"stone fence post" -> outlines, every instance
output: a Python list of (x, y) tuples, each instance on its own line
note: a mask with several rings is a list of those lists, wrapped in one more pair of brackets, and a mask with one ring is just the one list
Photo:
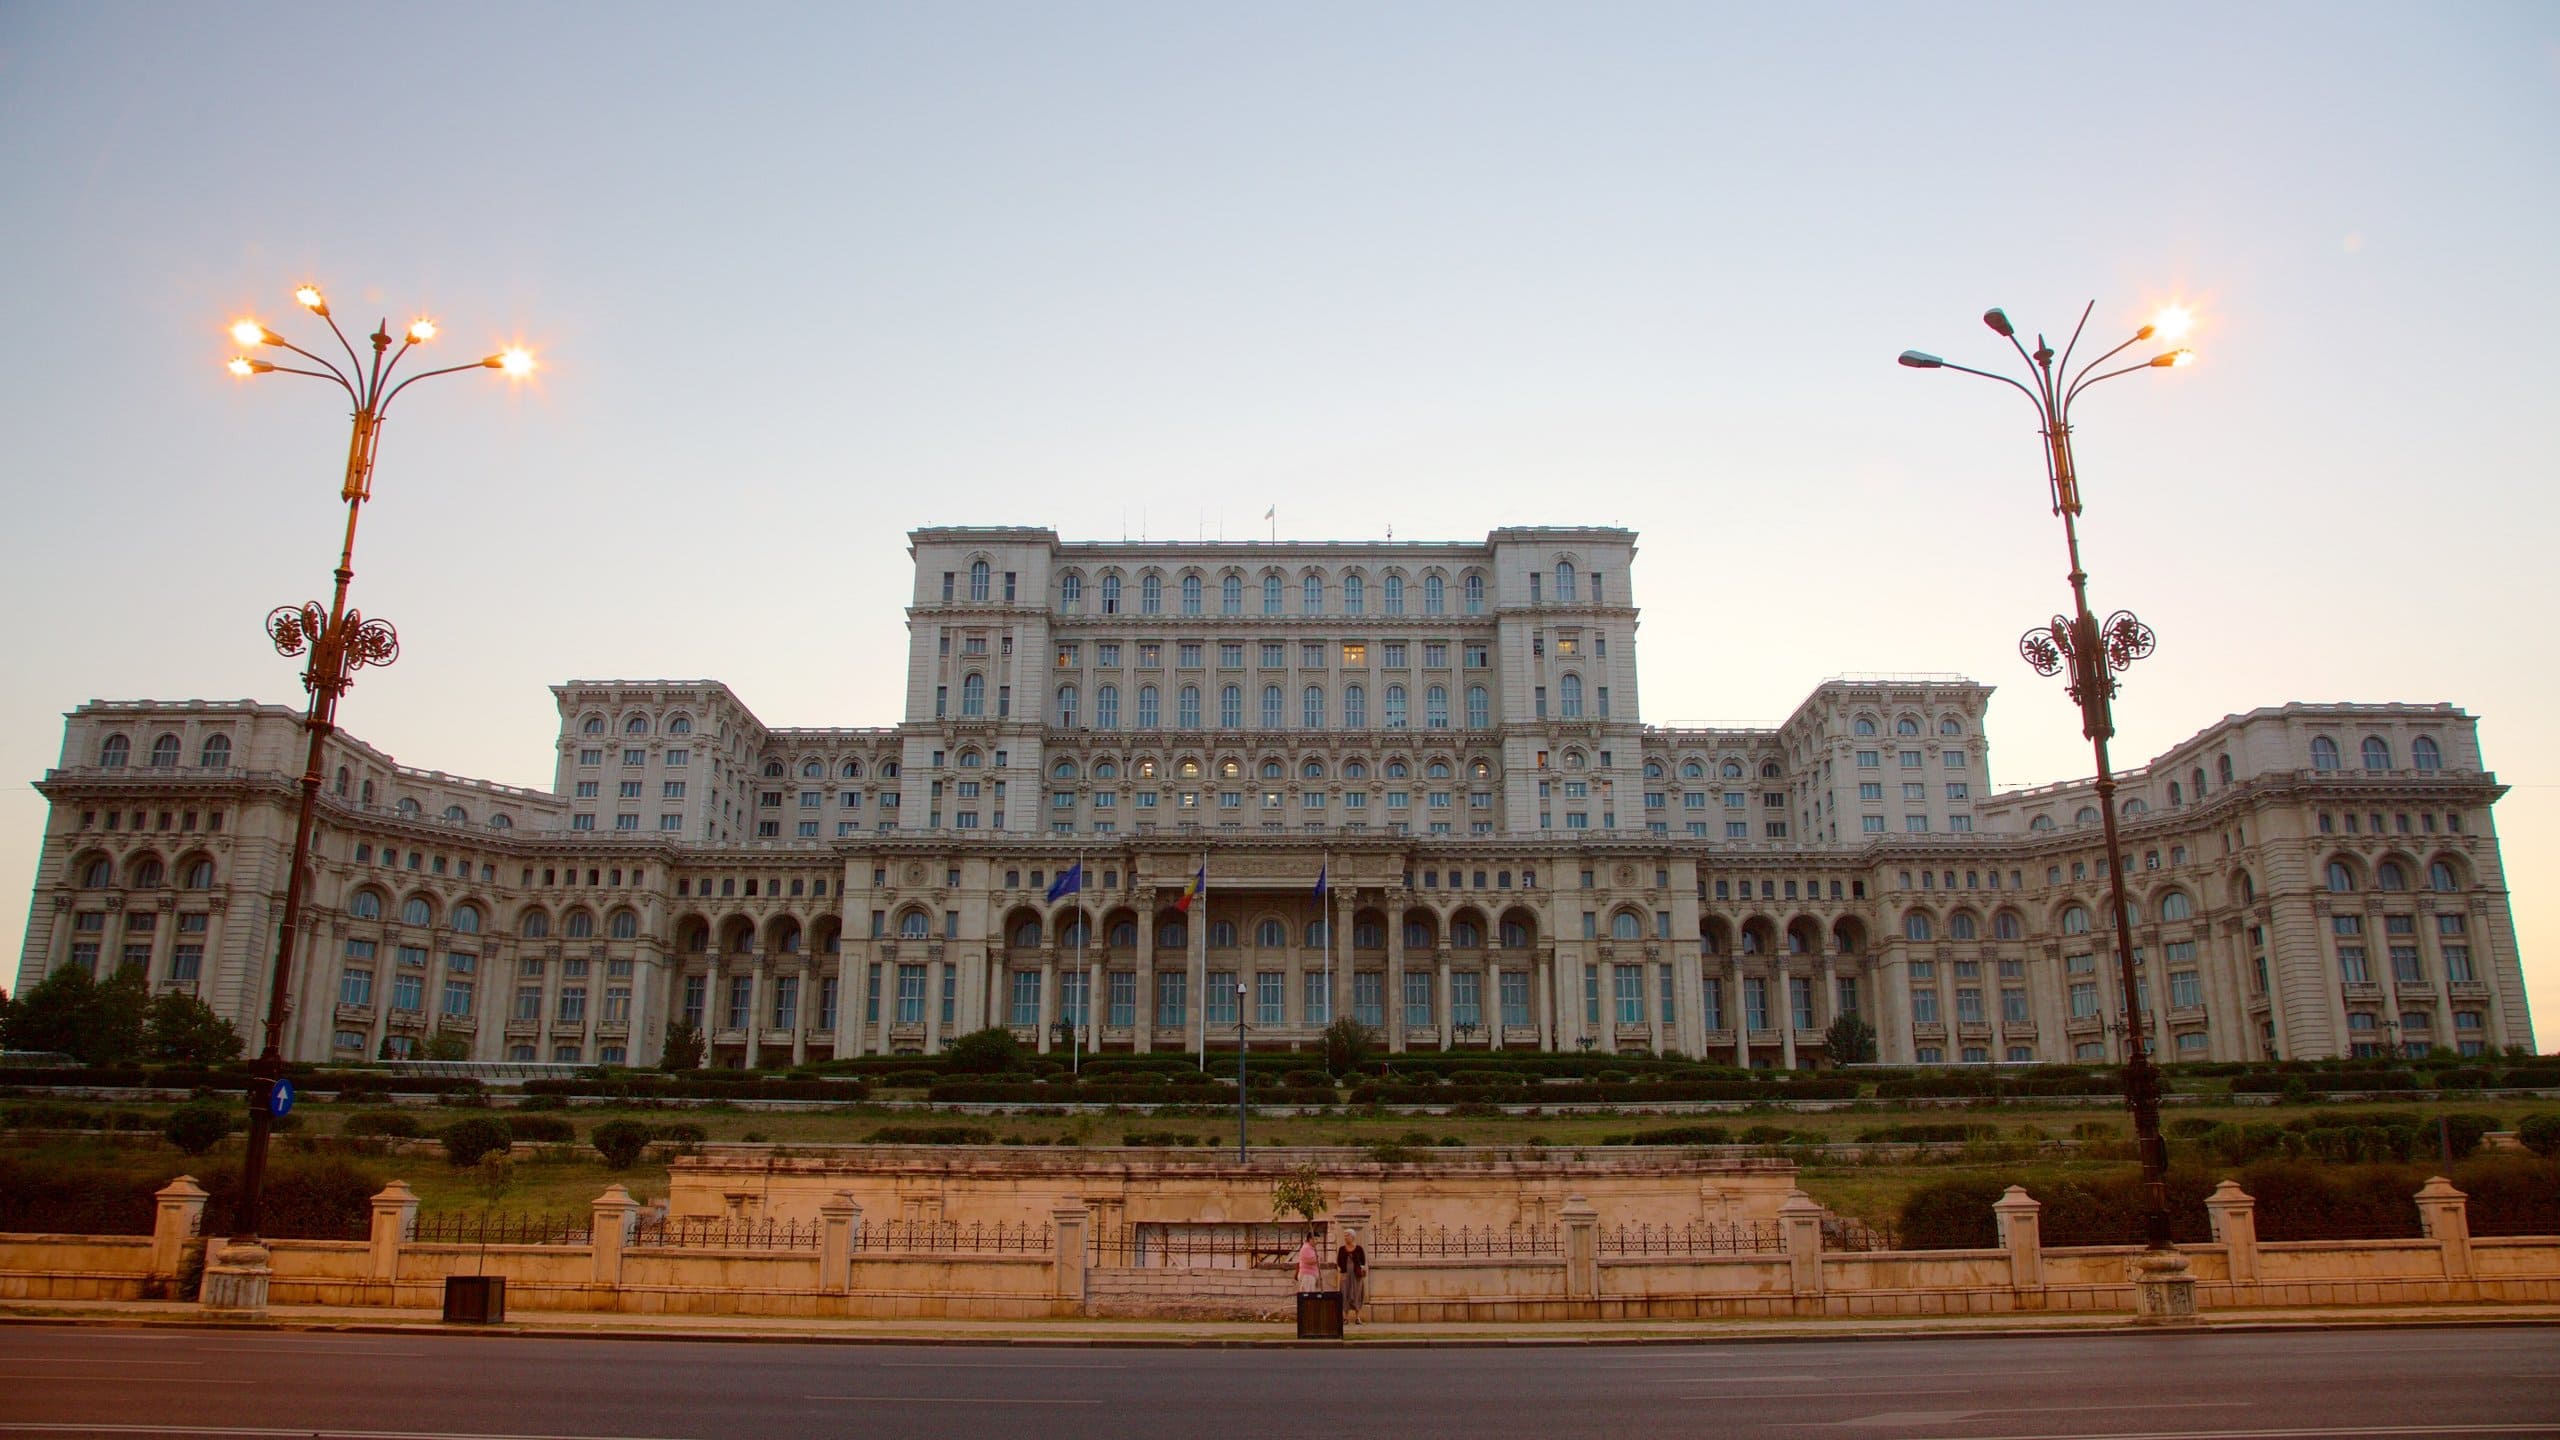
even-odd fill
[(850, 1288), (850, 1259), (863, 1208), (846, 1192), (840, 1191), (819, 1206), (822, 1231), (821, 1240), (819, 1290), (831, 1293), (844, 1292)]
[(1086, 1235), (1090, 1213), (1080, 1200), (1059, 1202), (1052, 1210), (1053, 1238), (1053, 1297), (1074, 1301), (1080, 1310), (1086, 1300), (1087, 1248)]
[(2225, 1246), (2228, 1278), (2235, 1283), (2252, 1283), (2258, 1279), (2257, 1236), (2254, 1219), (2254, 1199), (2229, 1178), (2219, 1183), (2205, 1201), (2213, 1238)]
[(191, 1175), (179, 1175), (155, 1194), (157, 1204), (150, 1261), (150, 1284), (154, 1292), (175, 1296), (187, 1246), (198, 1234), (208, 1196)]
[(1997, 1233), (2001, 1246), (2008, 1252), (2012, 1288), (2034, 1289), (2043, 1287), (2040, 1222), (2041, 1204), (2020, 1186), (2009, 1186), (1993, 1207)]
[(418, 1198), (405, 1181), (394, 1179), (371, 1199), (371, 1222), (369, 1234), (369, 1275), (374, 1281), (396, 1282), (402, 1248), (406, 1244), (420, 1205)]
[(1600, 1295), (1596, 1210), (1584, 1195), (1570, 1195), (1559, 1212), (1566, 1269), (1566, 1290), (1569, 1298), (1597, 1300)]
[(2432, 1176), (2415, 1196), (2424, 1234), (2439, 1243), (2444, 1277), (2453, 1280), (2469, 1280), (2473, 1274), (2467, 1215), (2467, 1195), (2452, 1186), (2446, 1176)]
[(642, 1207), (622, 1183), (614, 1183), (592, 1203), (590, 1239), (591, 1253), (591, 1283), (602, 1286), (620, 1287), (623, 1256), (637, 1215)]
[(1790, 1266), (1790, 1290), (1797, 1295), (1821, 1295), (1826, 1287), (1822, 1260), (1821, 1205), (1799, 1188), (1790, 1192), (1780, 1206), (1779, 1218)]

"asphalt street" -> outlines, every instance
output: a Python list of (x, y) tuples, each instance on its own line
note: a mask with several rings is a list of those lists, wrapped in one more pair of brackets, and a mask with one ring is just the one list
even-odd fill
[(1056, 1440), (1210, 1436), (1581, 1437), (1687, 1436), (1963, 1440), (2241, 1440), (2252, 1436), (2560, 1436), (2560, 1327), (2109, 1334), (1627, 1346), (1263, 1349), (801, 1344), (15, 1326), (0, 1329), (0, 1436), (579, 1438), (583, 1440), (774, 1440), (849, 1436), (971, 1440), (1025, 1433)]

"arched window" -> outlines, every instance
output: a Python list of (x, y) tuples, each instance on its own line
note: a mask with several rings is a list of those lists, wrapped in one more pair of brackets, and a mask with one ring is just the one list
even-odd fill
[(1234, 923), (1230, 921), (1216, 921), (1209, 925), (1207, 942), (1210, 948), (1225, 949), (1235, 948), (1237, 943), (1237, 932)]
[(550, 932), (549, 920), (546, 912), (538, 908), (526, 910), (520, 921), (520, 933), (523, 938), (534, 939), (547, 938)]
[(1231, 684), (1221, 687), (1220, 727), (1227, 729), (1240, 729), (1243, 724), (1242, 693), (1240, 686)]
[(1256, 926), (1256, 942), (1257, 947), (1269, 949), (1283, 947), (1287, 944), (1286, 929), (1278, 919), (1265, 918)]
[(1366, 728), (1365, 687), (1356, 683), (1346, 685), (1343, 696), (1343, 720), (1346, 728), (1357, 729)]
[(476, 934), (480, 932), (482, 923), (480, 910), (474, 905), (467, 902), (456, 906), (452, 918), (452, 929), (459, 934)]
[(2023, 938), (2023, 923), (2017, 912), (2004, 910), (1996, 914), (1993, 921), (1994, 939), (2002, 941), (2016, 941)]
[(1583, 686), (1579, 674), (1567, 673), (1560, 679), (1560, 713), (1563, 718), (1570, 719), (1579, 718), (1583, 711)]
[(1445, 585), (1442, 577), (1434, 573), (1424, 578), (1424, 614), (1436, 615), (1445, 613)]
[(1179, 951), (1187, 946), (1187, 924), (1181, 919), (1177, 918), (1161, 922), (1158, 927), (1156, 944), (1159, 951)]
[(595, 925), (593, 914), (585, 909), (573, 909), (566, 915), (564, 933), (568, 939), (587, 939), (594, 937)]
[(350, 772), (348, 767), (342, 766), (336, 770), (333, 788), (335, 794), (343, 798), (347, 795), (350, 783)]
[(2031, 818), (2029, 827), (2031, 831), (2050, 831), (2056, 829), (2057, 825), (2051, 814), (2041, 813)]
[(368, 889), (357, 891), (352, 897), (348, 908), (351, 918), (365, 920), (380, 920), (382, 913), (382, 899), (379, 893)]
[(1095, 698), (1094, 723), (1098, 728), (1113, 729), (1118, 727), (1120, 718), (1119, 693), (1117, 685), (1105, 683), (1097, 687)]
[(630, 940), (636, 938), (638, 922), (637, 913), (628, 908), (618, 908), (610, 917), (608, 931), (610, 938), (617, 940)]
[(1025, 920), (1015, 927), (1010, 940), (1012, 947), (1020, 949), (1038, 949), (1042, 944), (1041, 924), (1035, 920)]
[(2453, 866), (2447, 862), (2439, 860), (2431, 863), (2429, 867), (2429, 889), (2439, 892), (2452, 892), (2458, 889), (2458, 878)]
[(1949, 938), (1958, 941), (1969, 941), (1977, 938), (1977, 920), (1971, 912), (1959, 910), (1951, 915), (1949, 923)]
[(1357, 921), (1354, 926), (1353, 945), (1355, 949), (1377, 950), (1385, 948), (1384, 927), (1376, 921)]
[(1323, 688), (1317, 685), (1308, 685), (1302, 692), (1302, 721), (1304, 728), (1319, 729), (1326, 725), (1326, 700)]
[(582, 733), (593, 736), (602, 736), (606, 730), (604, 718), (599, 715), (591, 715), (585, 718), (582, 727)]
[(2075, 903), (2065, 908), (2061, 917), (2061, 930), (2064, 935), (2082, 935), (2091, 931), (2091, 918), (2087, 909)]
[(645, 715), (635, 714), (626, 721), (625, 730), (626, 735), (637, 736), (646, 736), (650, 731), (650, 722)]
[(929, 922), (926, 913), (920, 909), (909, 909), (901, 915), (899, 931), (901, 938), (914, 939), (925, 939), (929, 932)]
[(961, 702), (961, 714), (965, 717), (982, 717), (985, 709), (985, 679), (982, 673), (973, 672), (966, 675), (963, 680)]
[(1782, 774), (1780, 766), (1774, 761), (1764, 761), (1760, 768), (1761, 778), (1774, 780), (1780, 778)]
[[(1117, 765), (1108, 758), (1096, 762), (1091, 773), (1098, 779), (1116, 779), (1119, 773)], [(966, 752), (963, 757), (963, 766), (972, 765), (976, 762), (975, 752)]]
[(1876, 736), (1878, 732), (1876, 721), (1870, 716), (1860, 715), (1853, 721), (1853, 732), (1855, 736), (1863, 738)]
[(1194, 615), (1201, 613), (1203, 606), (1203, 578), (1196, 574), (1182, 576), (1180, 583), (1182, 613)]
[(1265, 729), (1279, 729), (1283, 723), (1283, 692), (1277, 684), (1264, 686), (1261, 694), (1260, 713), (1261, 726)]
[(2356, 878), (2352, 868), (2344, 861), (2332, 860), (2325, 866), (2325, 882), (2327, 890), (2334, 893), (2348, 893), (2357, 890)]
[(1201, 692), (1197, 686), (1185, 684), (1180, 690), (1178, 696), (1177, 726), (1185, 730), (1197, 730), (1201, 724)]
[(2437, 742), (2429, 736), (2420, 735), (2411, 741), (2411, 759), (2413, 768), (2423, 772), (2430, 772), (2442, 769), (2442, 756)]
[(1428, 950), (1433, 946), (1430, 926), (1421, 920), (1407, 920), (1403, 927), (1404, 946), (1409, 950)]
[(422, 813), (422, 808), (416, 799), (409, 797), (402, 797), (395, 806), (396, 814), (405, 819), (418, 819)]
[(1483, 611), (1485, 596), (1484, 578), (1479, 574), (1471, 573), (1463, 578), (1463, 602), (1465, 613), (1471, 615), (1480, 615)]
[(2184, 791), (2179, 782), (2171, 781), (2168, 785), (2168, 801), (2173, 808), (2184, 804)]
[(990, 597), (990, 568), (986, 560), (973, 561), (969, 569), (969, 599), (974, 602), (986, 602)]
[(2086, 825), (2099, 823), (2102, 818), (2099, 811), (2093, 806), (2082, 806), (2075, 811), (2074, 820), (2075, 825)]
[(1704, 778), (1705, 766), (1699, 761), (1693, 759), (1681, 763), (1680, 772), (1682, 778), (1692, 780)]
[(448, 822), (458, 824), (468, 824), (468, 813), (461, 805), (449, 805), (442, 813), (442, 818)]
[(133, 888), (150, 889), (160, 888), (164, 878), (164, 867), (157, 857), (145, 856), (133, 861), (129, 883)]
[(402, 924), (412, 926), (428, 926), (432, 920), (432, 909), (429, 902), (422, 896), (411, 896), (403, 902), (400, 919)]
[(1221, 589), (1222, 613), (1229, 615), (1242, 614), (1242, 582), (1240, 576), (1231, 574), (1222, 578)]
[(2219, 780), (2223, 785), (2228, 786), (2234, 783), (2234, 775), (2233, 762), (2227, 753), (2217, 757), (2216, 766)]
[(1434, 684), (1426, 689), (1426, 729), (1445, 729), (1449, 727), (1448, 693), (1445, 686)]
[(1141, 687), (1137, 695), (1136, 724), (1139, 728), (1152, 730), (1160, 727), (1160, 693), (1157, 686), (1150, 684)]
[(1101, 612), (1106, 615), (1120, 614), (1122, 585), (1121, 578), (1116, 574), (1106, 574), (1100, 578), (1099, 589)]
[(2364, 737), (2361, 748), (2362, 767), (2368, 770), (2387, 770), (2392, 768), (2391, 750), (2387, 741), (2379, 736)]
[(1309, 758), (1301, 764), (1300, 773), (1302, 779), (1319, 780), (1324, 777), (1325, 769), (1323, 762), (1319, 759)]
[(1490, 707), (1489, 692), (1485, 686), (1477, 685), (1468, 687), (1466, 699), (1466, 723), (1468, 728), (1475, 730), (1490, 729)]
[(184, 870), (181, 883), (183, 888), (190, 890), (206, 890), (212, 888), (215, 872), (212, 861), (199, 858), (190, 862)]
[(2323, 735), (2313, 737), (2310, 745), (2313, 768), (2319, 771), (2332, 771), (2340, 768), (2340, 754), (2334, 738)]
[(2160, 903), (2160, 919), (2165, 922), (2185, 921), (2192, 919), (2193, 911), (2191, 899), (2183, 891), (2171, 890), (2164, 894)]
[(123, 768), (128, 764), (130, 741), (125, 735), (119, 733), (106, 736), (100, 745), (99, 764), (102, 768)]
[(1352, 574), (1345, 577), (1343, 586), (1346, 614), (1362, 615), (1365, 610), (1365, 582), (1360, 575)]
[(2406, 873), (2401, 865), (2395, 861), (2384, 860), (2376, 868), (2376, 890), (2390, 892), (2406, 891), (2408, 887)]
[(1934, 938), (1931, 917), (1925, 912), (1916, 910), (1907, 913), (1904, 919), (1904, 931), (1907, 940), (1927, 942)]
[(1163, 584), (1161, 574), (1149, 573), (1141, 578), (1141, 613), (1149, 615), (1161, 614), (1163, 601)]
[(1283, 613), (1283, 597), (1284, 593), (1282, 576), (1270, 574), (1263, 577), (1263, 614), (1276, 615)]
[(1408, 698), (1406, 689), (1402, 684), (1389, 685), (1385, 692), (1384, 713), (1384, 725), (1390, 729), (1408, 728)]
[(201, 749), (200, 766), (207, 768), (222, 768), (229, 766), (232, 747), (230, 738), (224, 734), (214, 734), (206, 738)]
[(1914, 737), (1921, 733), (1918, 720), (1914, 717), (1906, 715), (1898, 718), (1896, 725), (1897, 736)]
[(1078, 771), (1076, 763), (1072, 759), (1062, 758), (1055, 763), (1052, 770), (1053, 779), (1071, 780), (1077, 777)]
[(1118, 949), (1134, 949), (1137, 942), (1137, 927), (1134, 921), (1122, 920), (1112, 925), (1109, 929), (1107, 943), (1110, 947)]
[(1500, 924), (1498, 933), (1500, 947), (1504, 949), (1527, 949), (1530, 944), (1530, 932), (1527, 926), (1516, 920), (1506, 920)]
[(1939, 733), (1946, 737), (1956, 737), (1962, 735), (1963, 731), (1962, 723), (1954, 716), (1942, 717), (1939, 727)]
[(690, 735), (694, 727), (688, 716), (678, 714), (669, 719), (667, 727), (669, 735)]
[(1078, 723), (1078, 693), (1076, 687), (1071, 684), (1062, 686), (1057, 690), (1056, 701), (1057, 722), (1061, 727), (1072, 728)]
[(1272, 758), (1261, 762), (1258, 773), (1260, 778), (1266, 780), (1280, 780), (1285, 778), (1285, 768), (1280, 760)]
[(1555, 568), (1555, 594), (1558, 601), (1569, 602), (1576, 600), (1576, 569), (1570, 562), (1559, 560)]
[(1083, 589), (1082, 577), (1077, 573), (1070, 571), (1061, 576), (1060, 583), (1060, 600), (1062, 608), (1071, 612), (1080, 608)]
[(1462, 949), (1482, 949), (1482, 932), (1476, 924), (1470, 921), (1459, 920), (1452, 923), (1450, 931), (1452, 947)]

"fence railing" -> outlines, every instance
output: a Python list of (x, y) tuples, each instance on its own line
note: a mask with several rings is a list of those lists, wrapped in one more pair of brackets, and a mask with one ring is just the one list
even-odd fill
[(585, 1215), (494, 1212), (457, 1212), (418, 1216), (403, 1237), (410, 1243), (469, 1245), (534, 1245), (579, 1246), (591, 1243), (591, 1218)]
[(633, 1248), (731, 1249), (754, 1250), (819, 1250), (822, 1242), (821, 1222), (737, 1220), (695, 1217), (645, 1221), (635, 1228), (631, 1241)]
[(1560, 1256), (1564, 1251), (1559, 1227), (1514, 1225), (1505, 1227), (1382, 1227), (1372, 1236), (1364, 1238), (1364, 1247), (1373, 1259), (1426, 1259), (1529, 1256)]
[(1784, 1251), (1783, 1229), (1778, 1222), (1725, 1222), (1699, 1222), (1680, 1225), (1623, 1225), (1597, 1231), (1598, 1249), (1601, 1254), (1634, 1255), (1762, 1254)]
[(1898, 1227), (1884, 1222), (1874, 1222), (1827, 1214), (1822, 1221), (1822, 1242), (1824, 1250), (1855, 1253), (1900, 1251), (1903, 1247)]
[(1141, 1224), (1094, 1230), (1089, 1245), (1091, 1263), (1103, 1266), (1143, 1266), (1185, 1268), (1286, 1268), (1305, 1239), (1313, 1233), (1327, 1262), (1332, 1258), (1322, 1228), (1287, 1224), (1171, 1225)]
[(959, 1253), (1045, 1255), (1053, 1252), (1055, 1239), (1052, 1227), (1027, 1221), (1013, 1223), (891, 1222), (868, 1223), (854, 1228), (849, 1236), (852, 1251), (866, 1253)]

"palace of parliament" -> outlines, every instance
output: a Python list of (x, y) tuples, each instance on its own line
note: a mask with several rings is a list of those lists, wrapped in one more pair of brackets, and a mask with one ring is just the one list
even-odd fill
[[(1837, 1016), (1864, 1017), (1886, 1063), (2111, 1061), (2123, 1046), (2100, 818), (2089, 782), (1994, 790), (1984, 685), (1954, 677), (1832, 679), (1774, 728), (1667, 728), (1643, 722), (1631, 531), (1522, 526), (1467, 542), (1076, 543), (1035, 527), (916, 530), (904, 715), (890, 728), (772, 728), (715, 680), (561, 683), (553, 786), (532, 791), (411, 767), (342, 732), (329, 741), (288, 1035), (298, 1060), (408, 1054), (442, 1033), (482, 1060), (653, 1064), (671, 1019), (699, 1024), (718, 1066), (935, 1051), (950, 1036), (1000, 1024), (1041, 1045), (1141, 1051), (1310, 1044), (1336, 1015), (1374, 1026), (1389, 1049), (1654, 1050), (1755, 1067), (1815, 1064)], [(2122, 778), (2118, 799), (2146, 1026), (2167, 1062), (2505, 1049), (2532, 1036), (2476, 721), (2450, 704), (2292, 704), (2224, 716)], [(18, 980), (127, 965), (207, 1001), (255, 1040), (266, 999), (306, 742), (296, 710), (250, 702), (94, 701), (67, 716)]]

